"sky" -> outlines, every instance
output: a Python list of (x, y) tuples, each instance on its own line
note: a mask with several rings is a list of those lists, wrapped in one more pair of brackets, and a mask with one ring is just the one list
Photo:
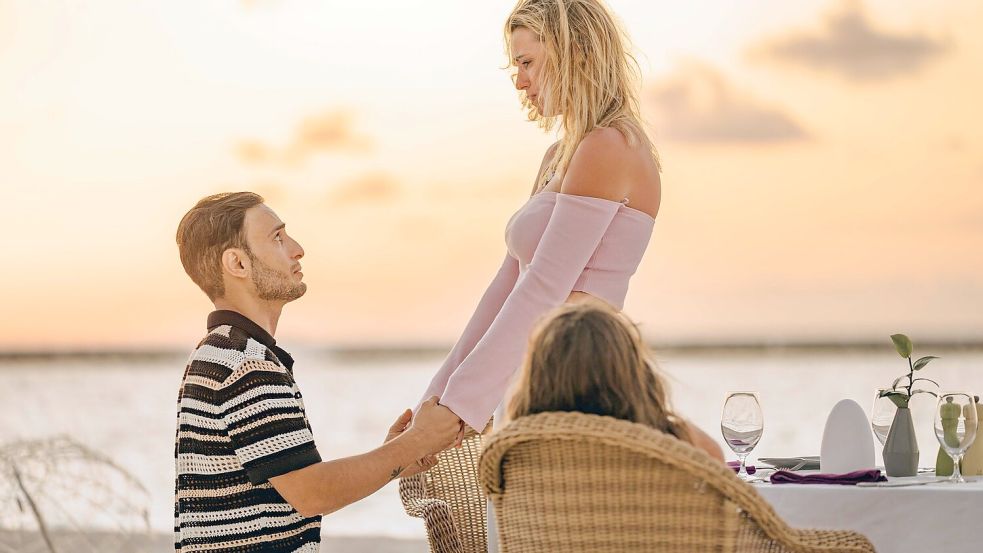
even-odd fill
[[(286, 308), (277, 334), (281, 341), (318, 346), (445, 345), (455, 341), (504, 254), (503, 225), (525, 201), (544, 151), (557, 138), (525, 120), (505, 65), (501, 28), (512, 2), (437, 0), (419, 3), (265, 1), (165, 2), (108, 0), (98, 3), (0, 0), (0, 186), (6, 207), (0, 278), (0, 350), (193, 347), (211, 305), (182, 271), (173, 237), (177, 222), (200, 197), (224, 190), (251, 190), (262, 194), (305, 249), (306, 296)], [(644, 113), (663, 160), (663, 202), (647, 255), (632, 282), (625, 310), (657, 344), (883, 340), (898, 331), (916, 340), (979, 340), (983, 335), (983, 35), (983, 6), (980, 2), (704, 0), (672, 4), (609, 0), (631, 35), (642, 72)]]

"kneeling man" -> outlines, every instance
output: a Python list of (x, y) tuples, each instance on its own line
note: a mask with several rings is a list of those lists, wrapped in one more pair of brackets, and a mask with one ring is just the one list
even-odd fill
[(216, 308), (207, 318), (207, 333), (188, 360), (179, 394), (176, 444), (175, 545), (177, 552), (315, 552), (319, 549), (321, 516), (364, 498), (398, 476), (406, 476), (432, 465), (436, 453), (454, 444), (462, 427), (459, 418), (432, 398), (423, 404), (414, 418), (408, 409), (398, 418), (382, 446), (362, 455), (323, 462), (315, 445), (300, 390), (294, 380), (294, 360), (273, 339), (282, 307), (306, 293), (300, 261), (305, 253), (261, 196), (247, 192), (216, 194), (202, 199), (183, 217), (176, 234), (180, 257), (187, 274), (208, 296)]

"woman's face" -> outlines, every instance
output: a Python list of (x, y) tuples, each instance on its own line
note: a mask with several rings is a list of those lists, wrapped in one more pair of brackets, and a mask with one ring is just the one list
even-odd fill
[(511, 48), (512, 63), (518, 68), (515, 83), (517, 89), (525, 92), (528, 99), (543, 115), (549, 116), (544, 110), (544, 91), (542, 80), (543, 69), (546, 62), (545, 48), (537, 36), (526, 27), (519, 27), (512, 31)]

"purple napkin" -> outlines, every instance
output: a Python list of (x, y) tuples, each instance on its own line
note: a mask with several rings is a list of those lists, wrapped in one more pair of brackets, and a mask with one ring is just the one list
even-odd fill
[[(739, 472), (740, 466), (740, 461), (729, 461), (726, 463), (735, 473)], [(756, 470), (755, 466), (751, 465), (746, 465), (745, 469), (748, 474), (755, 474)]]
[(854, 485), (860, 482), (876, 482), (887, 481), (886, 477), (882, 475), (880, 469), (869, 469), (856, 471), (843, 474), (804, 474), (783, 470), (776, 471), (771, 475), (770, 480), (772, 484), (823, 484)]

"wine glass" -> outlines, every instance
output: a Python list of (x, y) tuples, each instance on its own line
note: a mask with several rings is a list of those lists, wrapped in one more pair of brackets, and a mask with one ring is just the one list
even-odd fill
[(959, 464), (966, 451), (975, 439), (978, 425), (977, 413), (973, 397), (966, 393), (952, 392), (939, 395), (938, 405), (934, 417), (934, 427), (936, 436), (942, 448), (953, 459), (953, 475), (945, 482), (954, 483), (966, 483), (960, 472)]
[(888, 435), (894, 418), (897, 411), (897, 407), (889, 397), (880, 397), (882, 391), (878, 390), (873, 403), (871, 414), (871, 427), (876, 437), (882, 446), (885, 444)]
[(721, 417), (721, 432), (726, 443), (739, 459), (740, 467), (737, 476), (747, 482), (759, 481), (759, 479), (752, 477), (747, 473), (745, 463), (748, 455), (758, 443), (763, 433), (763, 415), (756, 392), (732, 392), (727, 395)]

